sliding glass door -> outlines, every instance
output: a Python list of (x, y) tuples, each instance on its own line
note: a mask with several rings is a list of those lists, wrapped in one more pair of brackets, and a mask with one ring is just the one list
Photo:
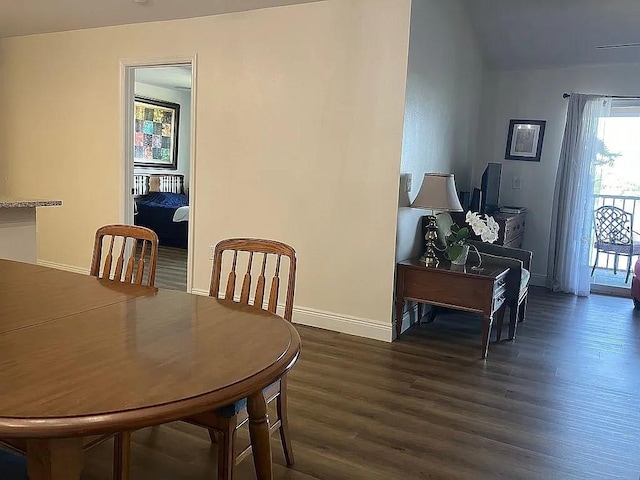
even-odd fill
[[(591, 291), (607, 293), (628, 293), (631, 282), (631, 276), (627, 277), (628, 270), (637, 257), (628, 255), (630, 248), (624, 246), (627, 239), (625, 222), (633, 221), (633, 230), (640, 233), (640, 99), (617, 99), (612, 102), (610, 117), (602, 118), (599, 125), (599, 145), (595, 168), (595, 178), (593, 210), (602, 214), (599, 222), (597, 218), (593, 230), (590, 264), (594, 266)], [(601, 238), (617, 238), (621, 246), (598, 245), (598, 232)], [(631, 234), (631, 241), (640, 242), (640, 234)], [(599, 207), (616, 207), (601, 209)]]

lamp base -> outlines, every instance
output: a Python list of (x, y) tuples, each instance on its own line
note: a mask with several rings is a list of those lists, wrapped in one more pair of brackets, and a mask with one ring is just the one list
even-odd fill
[(425, 252), (419, 261), (425, 265), (425, 266), (434, 268), (439, 265), (439, 261), (435, 253), (436, 249), (437, 229), (436, 217), (433, 215), (427, 216), (428, 223), (426, 228), (425, 243)]
[(426, 251), (425, 254), (421, 257), (419, 261), (427, 267), (430, 267), (435, 268), (439, 265), (439, 261), (437, 257), (433, 254), (433, 251), (429, 256)]

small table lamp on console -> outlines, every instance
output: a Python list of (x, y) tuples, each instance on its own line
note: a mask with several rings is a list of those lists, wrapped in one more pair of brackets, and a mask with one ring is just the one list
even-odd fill
[(432, 210), (428, 218), (427, 232), (425, 236), (426, 246), (425, 252), (420, 261), (428, 267), (437, 267), (439, 262), (435, 253), (435, 242), (437, 238), (437, 227), (434, 211), (445, 212), (443, 211), (462, 212), (463, 209), (458, 198), (453, 174), (441, 174), (432, 173), (424, 175), (423, 181), (417, 196), (410, 207)]

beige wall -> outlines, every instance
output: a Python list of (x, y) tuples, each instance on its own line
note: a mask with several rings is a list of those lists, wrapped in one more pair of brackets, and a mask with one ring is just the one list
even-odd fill
[[(330, 0), (323, 2), (212, 17), (4, 39), (0, 43), (3, 117), (12, 119), (4, 128), (4, 141), (0, 147), (9, 194), (63, 199), (65, 207), (39, 211), (39, 259), (76, 267), (89, 267), (93, 232), (100, 224), (121, 221), (120, 80), (119, 61), (124, 58), (145, 58), (198, 54), (195, 195), (195, 289), (206, 290), (210, 276), (209, 246), (228, 236), (256, 236), (278, 239), (293, 245), (300, 252), (296, 299), (299, 320), (312, 323), (320, 318), (329, 326), (390, 339), (398, 181), (403, 122), (410, 7), (410, 0)], [(160, 46), (148, 39), (167, 39)]]
[[(637, 96), (640, 92), (640, 64), (585, 66), (566, 68), (493, 72), (489, 73), (483, 100), (479, 154), (475, 158), (474, 175), (478, 182), (487, 162), (499, 162), (503, 163), (500, 197), (502, 205), (527, 206), (526, 228), (523, 248), (533, 251), (532, 270), (532, 284), (545, 285), (554, 190), (568, 102), (561, 96), (566, 92)], [(508, 128), (510, 119), (524, 119), (547, 120), (540, 162), (514, 161), (504, 159)], [(514, 176), (520, 178), (520, 189), (512, 189)]]
[(396, 256), (399, 261), (416, 255), (422, 250), (423, 240), (420, 234), (420, 218), (428, 212), (407, 208), (418, 193), (424, 173), (433, 172), (454, 173), (458, 190), (469, 190), (471, 161), (476, 140), (483, 72), (483, 61), (463, 5), (459, 0), (413, 0), (411, 16), (411, 27), (401, 169), (403, 175), (411, 173), (413, 178), (412, 191), (408, 194), (401, 188), (399, 194), (398, 228)]
[[(6, 170), (7, 165), (5, 160), (6, 150), (5, 146), (6, 144), (7, 124), (8, 120), (6, 115), (0, 115), (0, 196), (4, 196), (7, 192), (6, 183), (8, 176)], [(1, 45), (0, 43), (0, 99), (4, 90), (3, 81), (4, 83), (4, 78), (2, 74), (4, 69), (4, 60)]]

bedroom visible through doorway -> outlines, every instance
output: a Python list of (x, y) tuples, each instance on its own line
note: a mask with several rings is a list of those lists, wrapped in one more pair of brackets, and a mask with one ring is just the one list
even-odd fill
[(187, 64), (132, 67), (129, 78), (133, 83), (133, 96), (129, 90), (130, 104), (127, 110), (130, 117), (130, 127), (133, 131), (130, 137), (129, 150), (133, 161), (126, 161), (132, 181), (132, 191), (133, 224), (149, 228), (159, 236), (159, 248), (155, 286), (159, 287), (186, 291), (188, 287), (188, 263), (191, 178), (191, 154), (192, 64)]

